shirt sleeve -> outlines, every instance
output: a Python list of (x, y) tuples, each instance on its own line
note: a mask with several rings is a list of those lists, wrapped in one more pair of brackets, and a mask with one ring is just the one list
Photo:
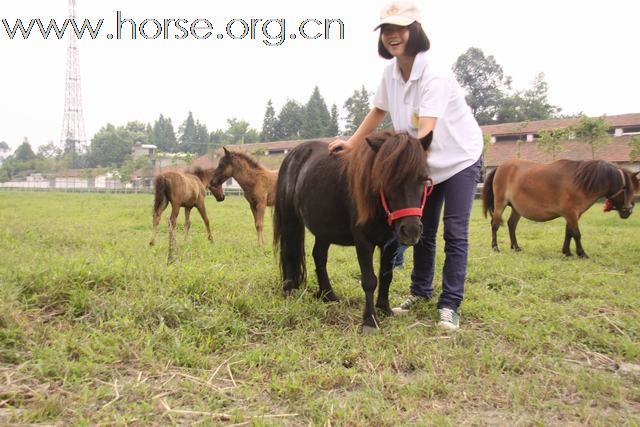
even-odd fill
[(383, 76), (373, 99), (373, 105), (378, 108), (385, 111), (390, 111), (389, 106), (389, 101), (388, 88), (387, 88), (385, 76)]
[(431, 117), (440, 118), (444, 116), (449, 100), (449, 92), (447, 80), (444, 76), (433, 76), (422, 82), (420, 108), (419, 113), (420, 117)]

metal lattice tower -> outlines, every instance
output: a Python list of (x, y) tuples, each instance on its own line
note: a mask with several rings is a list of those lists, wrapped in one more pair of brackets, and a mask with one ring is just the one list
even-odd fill
[[(61, 141), (61, 147), (65, 155), (71, 153), (73, 164), (77, 163), (77, 156), (86, 142), (82, 104), (80, 71), (77, 35), (72, 30), (68, 35), (67, 63), (65, 85), (65, 102)], [(69, 0), (69, 19), (75, 19), (75, 12), (76, 0)]]

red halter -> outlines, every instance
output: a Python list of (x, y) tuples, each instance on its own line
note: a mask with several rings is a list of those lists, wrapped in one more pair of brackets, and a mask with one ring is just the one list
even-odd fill
[(430, 177), (425, 184), (423, 194), (421, 205), (419, 208), (406, 208), (391, 212), (388, 207), (385, 196), (383, 190), (380, 191), (381, 201), (385, 212), (387, 216), (389, 226), (391, 226), (394, 220), (405, 217), (410, 216), (415, 216), (422, 217), (423, 210), (426, 203), (427, 197), (432, 193), (434, 186)]

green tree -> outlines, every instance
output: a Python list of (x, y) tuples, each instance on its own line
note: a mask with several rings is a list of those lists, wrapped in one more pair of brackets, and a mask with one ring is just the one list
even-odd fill
[(296, 101), (288, 99), (280, 111), (278, 115), (276, 133), (278, 140), (291, 140), (300, 139), (302, 125), (304, 120), (304, 107)]
[(331, 108), (330, 116), (330, 122), (326, 132), (326, 135), (330, 137), (340, 135), (339, 118), (339, 114), (337, 105), (333, 104)]
[(4, 155), (9, 152), (10, 152), (10, 146), (4, 141), (0, 141), (0, 158), (4, 158)]
[(640, 135), (633, 135), (629, 142), (629, 146), (631, 147), (631, 151), (629, 155), (631, 161), (636, 161), (640, 160)]
[(258, 142), (260, 137), (256, 129), (251, 128), (249, 122), (235, 118), (227, 119), (228, 126), (224, 135), (224, 144), (249, 144)]
[(509, 123), (525, 121), (546, 120), (557, 116), (562, 109), (549, 103), (548, 98), (548, 85), (545, 79), (544, 73), (539, 73), (535, 78), (528, 90), (516, 92), (514, 95), (503, 97), (498, 106), (497, 117), (496, 123)]
[(330, 125), (331, 117), (323, 97), (321, 95), (317, 86), (315, 86), (313, 92), (304, 108), (304, 117), (301, 132), (301, 137), (305, 139), (316, 138), (327, 136), (327, 131)]
[(540, 135), (537, 144), (540, 150), (541, 150), (552, 155), (552, 159), (555, 160), (556, 159), (556, 155), (561, 149), (561, 145), (562, 141), (568, 139), (571, 130), (567, 128), (557, 128), (559, 129), (546, 130), (542, 130), (539, 135)]
[(59, 159), (62, 155), (62, 151), (58, 145), (53, 142), (50, 142), (46, 144), (39, 147), (37, 153), (38, 158), (43, 159)]
[(13, 157), (17, 161), (24, 162), (36, 159), (36, 156), (27, 138), (25, 137), (21, 145), (16, 149)]
[(120, 177), (121, 182), (125, 183), (130, 181), (132, 176), (134, 172), (138, 170), (142, 170), (144, 176), (151, 176), (152, 172), (152, 164), (150, 159), (146, 156), (141, 156), (134, 159), (130, 155), (122, 164), (118, 170)]
[(346, 118), (346, 125), (345, 132), (352, 135), (360, 125), (370, 110), (369, 98), (369, 94), (363, 84), (359, 91), (355, 90), (351, 97), (346, 100), (344, 104), (347, 113)]
[(169, 152), (177, 152), (178, 144), (171, 118), (166, 118), (161, 114), (152, 127), (150, 138), (150, 143), (158, 147), (158, 151)]
[(609, 134), (609, 126), (604, 116), (596, 118), (591, 118), (583, 115), (580, 119), (579, 124), (574, 128), (575, 136), (591, 147), (592, 159), (595, 159), (595, 153), (601, 148), (607, 145), (611, 142), (611, 137)]
[(277, 140), (276, 132), (277, 124), (277, 119), (275, 115), (275, 111), (271, 99), (269, 99), (267, 105), (263, 121), (262, 130), (260, 137), (260, 142), (269, 142)]
[(478, 123), (482, 125), (494, 123), (498, 112), (499, 106), (511, 85), (511, 78), (504, 75), (503, 69), (492, 55), (486, 56), (480, 48), (471, 47), (463, 54), (459, 56), (453, 67), (454, 74), (461, 85), (466, 91), (466, 99)]
[(180, 125), (178, 133), (178, 151), (187, 152), (191, 152), (194, 148), (197, 141), (198, 131), (195, 120), (191, 111), (190, 111), (187, 117), (184, 122)]
[(88, 158), (88, 164), (90, 167), (107, 166), (119, 166), (130, 156), (134, 142), (132, 136), (125, 127), (117, 127), (109, 123), (97, 132), (92, 139), (90, 144)]

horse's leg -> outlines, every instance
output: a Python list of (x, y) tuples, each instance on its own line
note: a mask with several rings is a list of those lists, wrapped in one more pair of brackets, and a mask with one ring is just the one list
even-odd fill
[(516, 229), (519, 219), (520, 221), (521, 216), (512, 206), (510, 216), (508, 220), (508, 226), (511, 244), (511, 248), (515, 251), (521, 251), (521, 249), (518, 245), (516, 235)]
[(497, 232), (502, 222), (502, 215), (506, 206), (503, 200), (496, 197), (494, 203), (495, 209), (493, 213), (491, 222), (492, 234), (492, 247), (494, 251), (499, 252), (499, 249), (497, 241)]
[(570, 247), (571, 237), (572, 239), (573, 234), (570, 227), (568, 221), (565, 228), (565, 237), (563, 245), (562, 252), (565, 256), (572, 256), (571, 250)]
[[(589, 258), (582, 246), (581, 241), (581, 233), (578, 226), (578, 219), (577, 215), (565, 218), (567, 219), (567, 230), (565, 234), (571, 233), (576, 245), (576, 252), (579, 257), (584, 258)], [(563, 247), (563, 253), (566, 255), (571, 255), (568, 240), (569, 240), (565, 235), (565, 243)], [(564, 252), (566, 248), (567, 252)]]
[(325, 302), (339, 301), (332, 288), (326, 268), (328, 255), (329, 243), (321, 241), (316, 238), (312, 253), (316, 269), (316, 273), (319, 286), (319, 290), (315, 297), (322, 299)]
[(261, 245), (264, 243), (263, 236), (263, 223), (266, 206), (265, 203), (258, 203), (254, 208), (252, 205), (252, 211), (254, 216), (255, 226), (257, 234), (258, 243)]
[(174, 247), (176, 244), (175, 231), (177, 219), (179, 213), (180, 205), (172, 203), (172, 209), (171, 214), (169, 218), (169, 242), (168, 261), (169, 263), (173, 261), (173, 255)]
[(362, 236), (355, 237), (355, 243), (358, 261), (361, 273), (361, 281), (362, 287), (365, 293), (365, 307), (363, 317), (363, 334), (380, 328), (375, 314), (374, 298), (374, 294), (377, 284), (377, 279), (374, 273), (373, 266), (373, 255), (375, 247)]
[(379, 285), (378, 296), (376, 304), (376, 307), (383, 311), (387, 315), (394, 315), (389, 302), (389, 289), (393, 276), (393, 264), (396, 253), (397, 252), (398, 244), (397, 240), (381, 248), (379, 278)]
[(210, 224), (207, 213), (206, 212), (206, 208), (204, 203), (203, 201), (200, 205), (196, 205), (196, 209), (197, 208), (204, 223), (207, 231), (208, 239), (209, 241), (213, 241), (212, 233), (211, 232), (210, 228)]
[(168, 201), (165, 199), (153, 213), (152, 232), (152, 237), (149, 243), (150, 246), (153, 246), (155, 243), (157, 232), (158, 226), (160, 222), (162, 214), (168, 205)]
[(185, 221), (184, 225), (185, 235), (184, 239), (186, 243), (188, 240), (188, 236), (191, 224), (190, 218), (190, 214), (192, 207), (185, 207), (184, 210)]

